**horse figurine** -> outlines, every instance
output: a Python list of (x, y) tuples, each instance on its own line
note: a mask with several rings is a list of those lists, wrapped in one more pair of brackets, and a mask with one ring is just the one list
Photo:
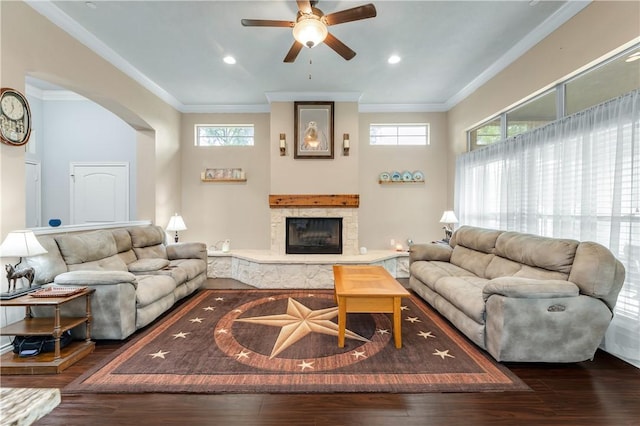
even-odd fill
[(16, 289), (16, 283), (17, 279), (26, 278), (29, 284), (29, 288), (31, 288), (35, 275), (35, 270), (31, 267), (27, 267), (16, 271), (14, 266), (10, 264), (5, 265), (5, 269), (7, 273), (7, 278), (9, 286), (8, 290), (10, 293), (13, 286), (13, 291), (17, 290)]

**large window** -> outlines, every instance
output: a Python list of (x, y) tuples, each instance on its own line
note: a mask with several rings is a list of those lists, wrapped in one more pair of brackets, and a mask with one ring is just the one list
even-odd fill
[(254, 124), (237, 124), (235, 125), (195, 125), (195, 146), (254, 146)]
[(557, 119), (567, 116), (634, 90), (640, 88), (640, 46), (636, 46), (578, 75), (559, 84), (549, 91), (504, 112), (469, 130), (467, 134), (469, 151), (474, 150), (537, 128)]
[(370, 124), (370, 145), (429, 145), (429, 124), (425, 123), (405, 123), (399, 124)]

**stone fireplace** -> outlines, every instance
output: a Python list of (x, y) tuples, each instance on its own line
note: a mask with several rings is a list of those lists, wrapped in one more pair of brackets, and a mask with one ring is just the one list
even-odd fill
[[(366, 254), (359, 254), (358, 235), (358, 218), (359, 196), (347, 195), (269, 195), (271, 222), (271, 242), (269, 250), (238, 250), (234, 249), (230, 252), (209, 251), (208, 278), (229, 277), (258, 288), (333, 288), (333, 264), (373, 264), (382, 266), (397, 278), (407, 278), (409, 274), (409, 260), (408, 253), (389, 250), (368, 250)], [(342, 254), (286, 254), (286, 240), (287, 218), (307, 218), (312, 219), (325, 218), (342, 219)]]
[(359, 199), (358, 195), (345, 195), (270, 195), (271, 233), (271, 251), (276, 254), (281, 255), (287, 254), (287, 218), (323, 218), (342, 219), (342, 254), (349, 255), (358, 254), (358, 213)]

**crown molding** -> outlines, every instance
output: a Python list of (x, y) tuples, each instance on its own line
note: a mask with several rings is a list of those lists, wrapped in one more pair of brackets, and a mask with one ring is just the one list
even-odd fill
[(511, 64), (517, 59), (574, 16), (590, 4), (592, 0), (570, 0), (555, 12), (517, 43), (502, 56), (483, 72), (458, 92), (446, 101), (446, 110), (451, 109)]

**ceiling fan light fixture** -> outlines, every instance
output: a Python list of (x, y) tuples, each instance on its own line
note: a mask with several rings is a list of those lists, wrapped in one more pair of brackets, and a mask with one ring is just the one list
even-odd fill
[(328, 34), (327, 26), (316, 16), (312, 14), (301, 15), (293, 28), (293, 35), (296, 40), (303, 45), (311, 48), (323, 42)]

